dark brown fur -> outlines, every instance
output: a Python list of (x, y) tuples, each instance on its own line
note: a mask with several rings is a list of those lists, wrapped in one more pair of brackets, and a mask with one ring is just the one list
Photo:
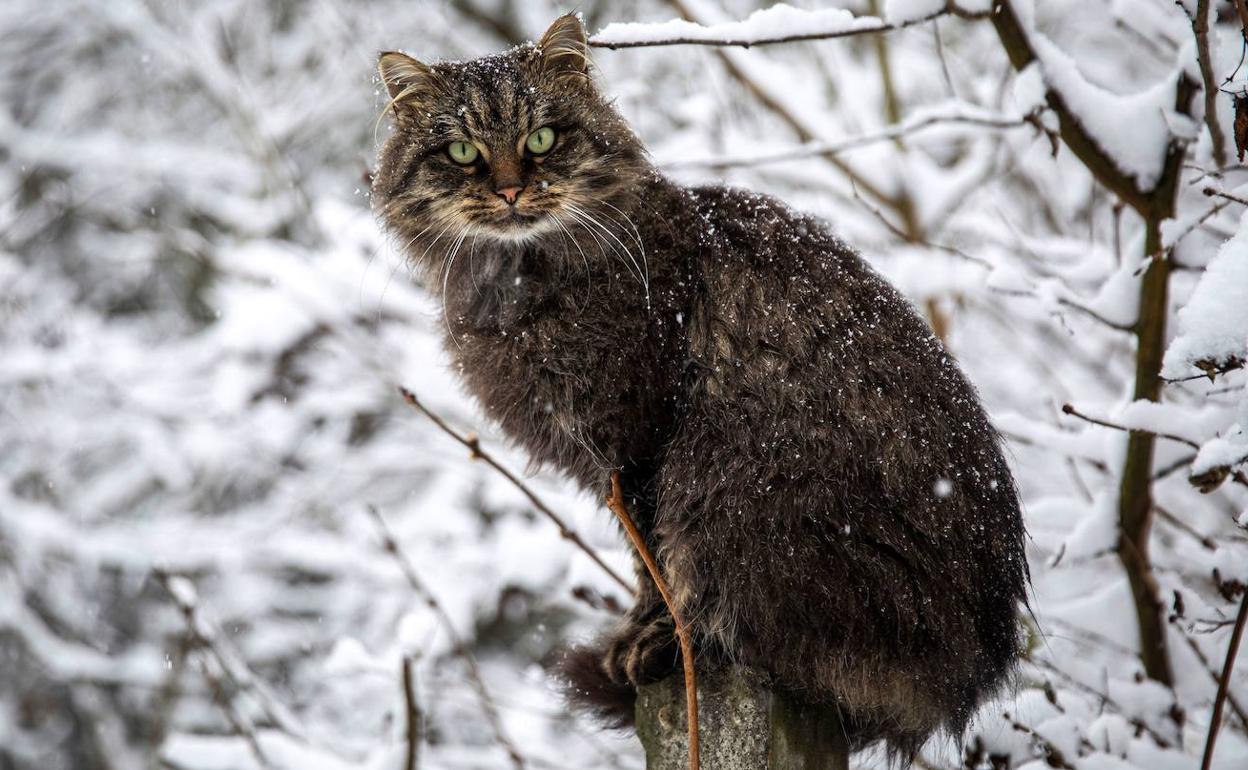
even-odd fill
[[(383, 149), (372, 192), (384, 223), (444, 303), (448, 351), (485, 411), (538, 463), (558, 467), (587, 488), (602, 491), (610, 469), (620, 469), (637, 518), (693, 628), (701, 666), (738, 662), (769, 672), (776, 684), (809, 701), (837, 704), (849, 715), (856, 747), (881, 739), (904, 757), (939, 729), (957, 736), (975, 707), (1005, 683), (1019, 655), (1017, 609), (1025, 596), (1026, 570), (1015, 486), (978, 399), (949, 354), (909, 304), (820, 222), (765, 196), (721, 187), (683, 188), (655, 172), (637, 140), (587, 75), (583, 30), (573, 17), (563, 17), (540, 43), (472, 62), (425, 65), (392, 53), (383, 57), (382, 73), (392, 93), (396, 130)], [(643, 573), (640, 596), (625, 620), (598, 644), (569, 653), (564, 666), (575, 696), (621, 724), (629, 722), (636, 685), (666, 677), (679, 667), (668, 614)], [(543, 124), (558, 127), (558, 144), (540, 160), (522, 151), (524, 137)], [(460, 168), (445, 155), (451, 141), (473, 141), (490, 157), (473, 169)], [(517, 181), (525, 187), (514, 210), (493, 191)]]

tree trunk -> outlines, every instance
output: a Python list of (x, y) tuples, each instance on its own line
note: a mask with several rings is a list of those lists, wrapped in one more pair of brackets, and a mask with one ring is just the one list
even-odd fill
[[(803, 705), (768, 689), (758, 675), (739, 667), (720, 672), (699, 672), (700, 731), (702, 770), (848, 770), (848, 746), (836, 707)], [(636, 710), (637, 732), (645, 750), (648, 770), (688, 770), (688, 740), (683, 677), (678, 675), (640, 689)]]

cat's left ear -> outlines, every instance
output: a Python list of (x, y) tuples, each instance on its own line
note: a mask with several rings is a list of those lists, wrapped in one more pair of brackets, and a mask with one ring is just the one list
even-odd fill
[(547, 71), (560, 75), (567, 74), (576, 76), (587, 77), (590, 67), (589, 48), (586, 32), (578, 14), (566, 14), (556, 19), (551, 25), (537, 44), (542, 60)]
[(379, 75), (385, 84), (391, 100), (391, 106), (397, 116), (412, 98), (425, 91), (430, 87), (434, 79), (431, 69), (423, 63), (403, 53), (388, 51), (380, 54), (378, 64)]

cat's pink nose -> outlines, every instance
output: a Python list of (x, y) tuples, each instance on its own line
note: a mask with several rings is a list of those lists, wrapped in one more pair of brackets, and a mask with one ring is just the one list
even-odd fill
[(515, 204), (523, 188), (518, 186), (511, 186), (496, 189), (496, 193), (505, 199), (508, 204), (513, 205)]

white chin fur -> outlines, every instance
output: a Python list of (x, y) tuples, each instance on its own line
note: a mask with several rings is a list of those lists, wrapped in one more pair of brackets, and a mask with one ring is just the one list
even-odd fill
[(544, 217), (524, 228), (512, 227), (504, 228), (484, 227), (479, 231), (480, 235), (493, 238), (500, 241), (512, 244), (521, 245), (528, 243), (549, 232), (554, 229), (553, 224), (548, 218)]

